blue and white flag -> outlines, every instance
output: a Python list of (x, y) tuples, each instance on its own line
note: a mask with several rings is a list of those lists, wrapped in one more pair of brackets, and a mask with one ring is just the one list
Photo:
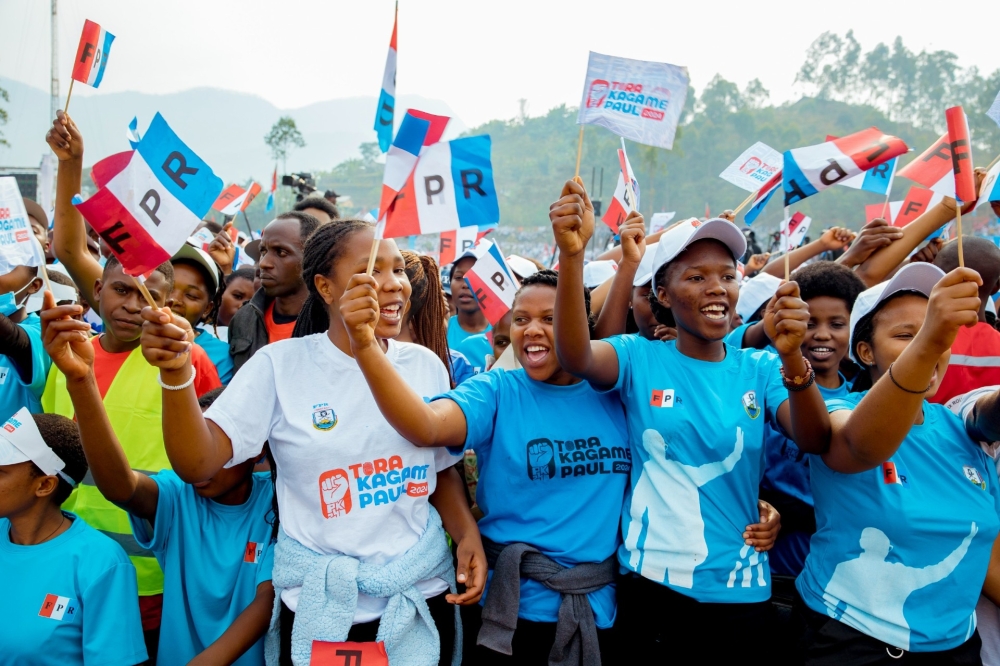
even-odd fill
[(376, 116), (374, 128), (377, 133), (379, 146), (383, 154), (388, 151), (392, 142), (394, 115), (397, 54), (398, 3), (390, 42)]

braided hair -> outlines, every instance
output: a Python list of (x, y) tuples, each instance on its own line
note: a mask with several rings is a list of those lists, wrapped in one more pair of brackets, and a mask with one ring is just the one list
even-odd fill
[(447, 330), (445, 322), (448, 311), (441, 286), (439, 269), (435, 260), (431, 257), (407, 250), (400, 251), (404, 259), (406, 275), (411, 285), (409, 320), (415, 342), (431, 350), (442, 360), (449, 373), (449, 381), (454, 382), (451, 370), (451, 359), (447, 339)]
[(363, 220), (347, 219), (334, 224), (322, 225), (311, 235), (305, 245), (302, 263), (304, 280), (309, 292), (296, 321), (292, 337), (297, 338), (327, 331), (330, 325), (329, 316), (326, 304), (315, 287), (315, 276), (329, 274), (336, 259), (340, 257), (344, 245), (343, 241), (355, 233), (373, 228), (372, 224)]
[[(514, 300), (515, 304), (522, 291), (529, 286), (539, 285), (552, 287), (553, 289), (557, 288), (558, 276), (558, 272), (548, 269), (543, 269), (521, 280), (521, 286), (515, 295)], [(596, 322), (591, 310), (591, 290), (584, 285), (584, 291), (585, 309), (587, 317), (590, 338), (593, 339)]]

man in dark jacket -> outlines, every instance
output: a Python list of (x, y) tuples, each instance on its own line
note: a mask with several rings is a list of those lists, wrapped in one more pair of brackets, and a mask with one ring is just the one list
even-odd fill
[(261, 286), (250, 301), (237, 311), (229, 324), (229, 345), (235, 373), (258, 350), (266, 344), (291, 337), (295, 322), (309, 292), (302, 278), (302, 262), (305, 243), (319, 225), (319, 221), (309, 214), (293, 211), (279, 215), (262, 230), (258, 264)]

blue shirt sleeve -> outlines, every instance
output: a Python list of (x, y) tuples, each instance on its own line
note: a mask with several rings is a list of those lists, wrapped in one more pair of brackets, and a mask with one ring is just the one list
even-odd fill
[(157, 485), (158, 489), (157, 506), (151, 533), (148, 521), (130, 513), (128, 515), (133, 534), (138, 544), (142, 547), (154, 552), (158, 556), (165, 552), (171, 530), (178, 520), (177, 509), (181, 494), (185, 489), (185, 483), (173, 472), (169, 470), (163, 470), (158, 474), (151, 477)]
[(272, 580), (273, 559), (275, 542), (271, 541), (266, 546), (262, 558), (258, 565), (257, 574), (255, 582), (258, 586), (264, 582)]
[(868, 392), (852, 393), (840, 398), (836, 398), (826, 401), (827, 410), (830, 414), (836, 411), (853, 411), (863, 397)]
[(441, 399), (450, 399), (461, 408), (466, 420), (467, 433), (464, 448), (482, 449), (488, 447), (492, 442), (498, 406), (498, 383), (501, 374), (507, 371), (497, 370), (476, 375), (447, 393), (432, 398), (432, 402)]
[(756, 322), (742, 324), (729, 333), (724, 339), (724, 342), (729, 345), (739, 348), (743, 348), (743, 339), (747, 328)]
[(449, 349), (451, 364), (452, 378), (456, 386), (478, 373), (475, 370), (463, 354), (453, 349)]
[(475, 374), (486, 370), (486, 356), (492, 354), (493, 348), (485, 332), (469, 336), (459, 343), (456, 351), (460, 352), (468, 361), (473, 367)]
[(765, 358), (758, 367), (766, 373), (765, 396), (765, 405), (767, 416), (773, 424), (778, 425), (777, 412), (782, 403), (788, 400), (788, 392), (783, 383), (780, 372), (781, 362), (779, 357), (768, 352), (754, 352), (764, 354)]
[(83, 635), (83, 664), (92, 664), (122, 666), (130, 666), (143, 662), (147, 659), (138, 604), (136, 600), (138, 595), (135, 568), (129, 561), (116, 564), (94, 580), (84, 592), (82, 602), (84, 610)]
[[(631, 372), (634, 359), (632, 358), (636, 340), (639, 336), (629, 335), (619, 335), (603, 340), (611, 345), (617, 354), (619, 367), (618, 376), (615, 384), (611, 390), (621, 392), (631, 384)], [(599, 387), (593, 387), (596, 391)]]
[[(43, 392), (51, 365), (51, 360), (44, 348), (41, 334), (40, 321), (36, 316), (32, 315), (35, 319), (27, 319), (19, 324), (29, 337), (32, 360), (32, 374), (30, 383), (24, 386), (39, 400)], [(18, 382), (24, 384), (18, 372), (15, 371), (11, 373)]]

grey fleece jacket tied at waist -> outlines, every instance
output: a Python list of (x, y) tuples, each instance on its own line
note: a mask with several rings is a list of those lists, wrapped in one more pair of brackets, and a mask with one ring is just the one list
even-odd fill
[(522, 576), (539, 582), (562, 595), (558, 616), (555, 639), (547, 660), (550, 666), (601, 666), (600, 652), (594, 615), (587, 595), (613, 583), (617, 564), (614, 554), (601, 563), (585, 563), (569, 568), (560, 565), (533, 547), (523, 543), (503, 545), (482, 537), (488, 563), (493, 573), (482, 614), (482, 626), (477, 639), (478, 644), (501, 654), (511, 655), (513, 635), (517, 624), (520, 596), (520, 580)]

